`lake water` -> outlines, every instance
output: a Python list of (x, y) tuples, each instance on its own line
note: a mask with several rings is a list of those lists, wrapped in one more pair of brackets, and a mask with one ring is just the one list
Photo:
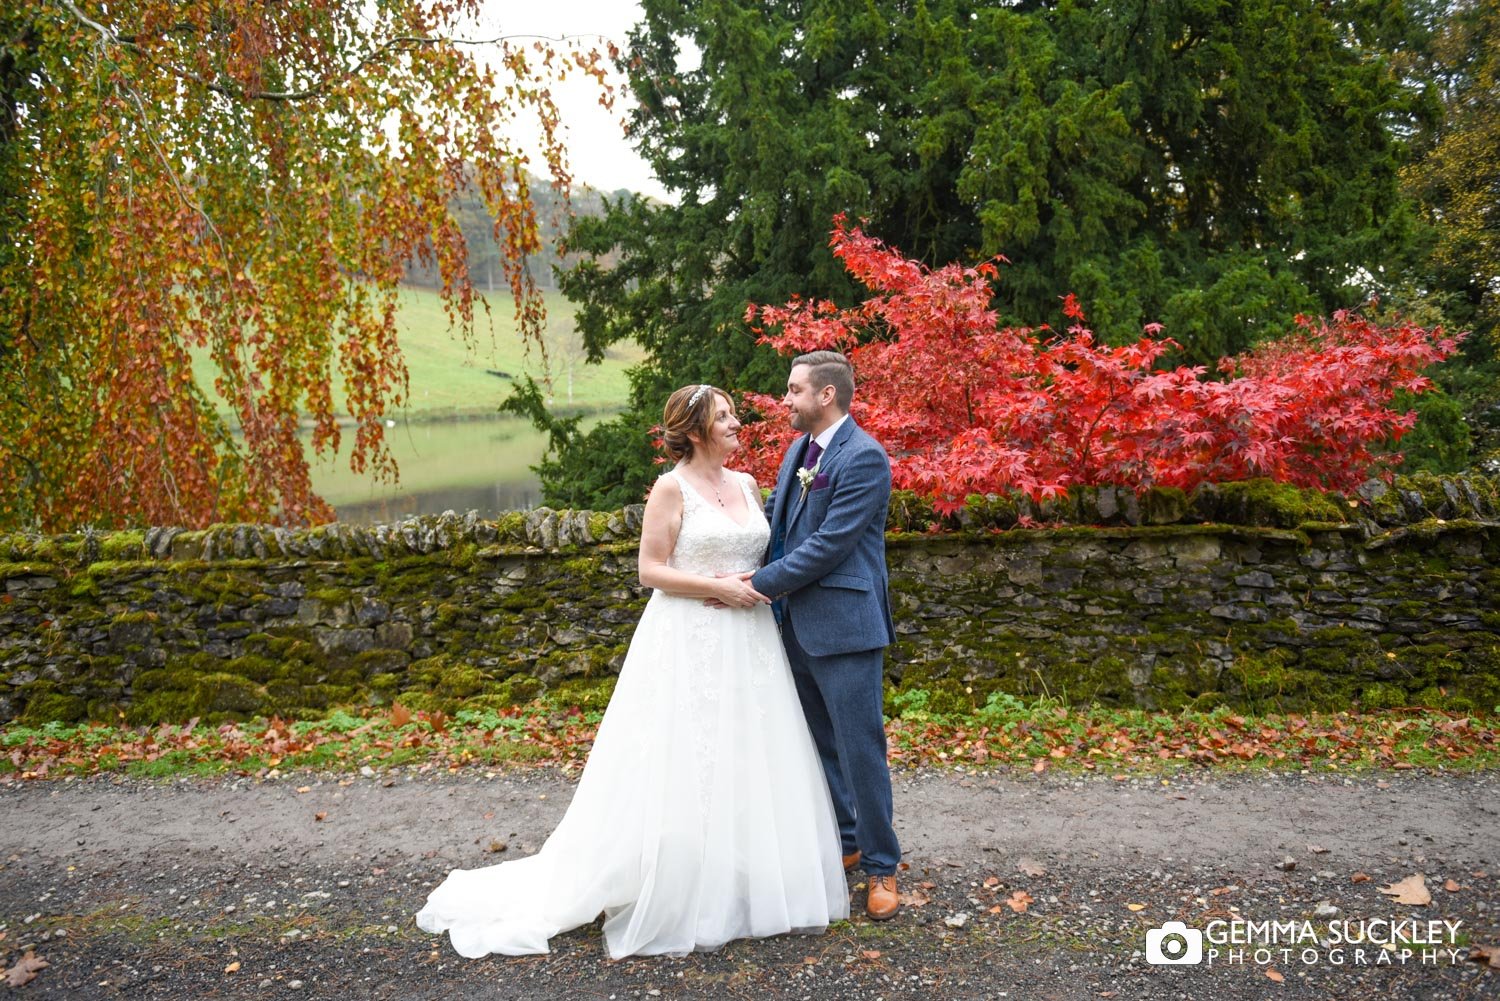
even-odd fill
[[(344, 431), (345, 445), (339, 457), (313, 464), (313, 488), (334, 506), (340, 521), (365, 524), (396, 520), (406, 516), (475, 510), (488, 519), (503, 511), (537, 507), (542, 497), (539, 481), (530, 469), (544, 454), (547, 436), (522, 419), (508, 416), (475, 420), (412, 423), (400, 421), (386, 430), (387, 441), (400, 469), (399, 484), (377, 482), (368, 473), (356, 475), (349, 470), (347, 457), (353, 431)], [(604, 418), (586, 420), (585, 427)]]

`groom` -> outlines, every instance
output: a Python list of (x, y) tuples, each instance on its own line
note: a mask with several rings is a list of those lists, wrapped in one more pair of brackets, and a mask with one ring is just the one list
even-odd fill
[(789, 449), (765, 508), (772, 535), (766, 565), (747, 577), (757, 592), (773, 598), (802, 707), (825, 771), (839, 825), (846, 871), (861, 864), (870, 881), (866, 909), (873, 920), (894, 917), (900, 904), (895, 875), (901, 851), (892, 825), (893, 805), (883, 724), (883, 648), (895, 640), (889, 605), (884, 539), (891, 486), (890, 463), (883, 448), (847, 416), (854, 391), (852, 366), (841, 353), (817, 351), (794, 358), (784, 399), (794, 429), (805, 432)]

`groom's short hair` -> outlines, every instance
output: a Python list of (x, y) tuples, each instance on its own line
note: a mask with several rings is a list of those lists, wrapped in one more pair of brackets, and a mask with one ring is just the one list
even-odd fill
[(809, 367), (812, 390), (816, 391), (831, 385), (835, 390), (835, 403), (841, 411), (847, 413), (850, 408), (855, 387), (852, 365), (843, 354), (828, 350), (820, 350), (800, 355), (793, 359), (792, 366), (805, 365)]

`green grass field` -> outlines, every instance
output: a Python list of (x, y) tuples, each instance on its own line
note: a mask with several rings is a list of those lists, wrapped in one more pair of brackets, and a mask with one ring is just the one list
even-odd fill
[[(450, 325), (436, 292), (408, 288), (400, 293), (399, 342), (408, 367), (410, 392), (406, 405), (389, 416), (416, 420), (435, 419), (455, 415), (492, 414), (511, 392), (512, 379), (527, 373), (540, 383), (550, 370), (554, 387), (554, 405), (559, 409), (606, 413), (623, 408), (628, 396), (626, 369), (642, 360), (645, 354), (631, 342), (612, 348), (601, 365), (584, 365), (578, 337), (572, 331), (573, 304), (555, 292), (546, 292), (548, 359), (534, 346), (528, 351), (516, 329), (511, 301), (505, 292), (489, 295), (490, 313), (477, 309), (474, 335), (467, 344)], [(196, 378), (213, 395), (215, 368), (206, 350), (195, 354)], [(339, 411), (345, 393), (335, 365), (334, 402)], [(512, 378), (491, 374), (503, 372)]]
[[(573, 304), (556, 292), (546, 293), (548, 357), (534, 345), (528, 350), (517, 331), (511, 299), (503, 292), (488, 296), (490, 311), (477, 310), (474, 335), (466, 341), (450, 326), (439, 296), (430, 290), (408, 289), (401, 291), (398, 340), (409, 371), (409, 397), (404, 405), (387, 413), (387, 442), (400, 470), (400, 483), (377, 482), (369, 472), (356, 474), (348, 467), (353, 435), (347, 432), (337, 455), (312, 456), (309, 431), (302, 435), (312, 466), (314, 490), (339, 509), (339, 517), (352, 520), (388, 519), (404, 514), (475, 508), (492, 517), (498, 510), (529, 506), (537, 500), (536, 476), (530, 469), (544, 454), (547, 438), (523, 419), (496, 413), (517, 379), (527, 374), (541, 383), (550, 373), (554, 411), (588, 413), (587, 427), (625, 406), (629, 391), (626, 369), (644, 359), (644, 352), (633, 343), (615, 346), (601, 365), (584, 365), (580, 338), (572, 331)], [(216, 369), (206, 350), (195, 354), (195, 375), (213, 398)], [(344, 388), (336, 373), (333, 395), (336, 412), (344, 415)], [(220, 399), (220, 411), (233, 420)]]
[[(645, 353), (632, 343), (613, 347), (601, 365), (583, 365), (581, 345), (571, 326), (575, 306), (555, 291), (546, 294), (548, 365), (534, 347), (528, 355), (514, 324), (512, 303), (503, 292), (490, 296), (490, 314), (477, 313), (473, 343), (466, 344), (450, 329), (437, 293), (406, 289), (401, 296), (400, 337), (410, 373), (410, 397), (407, 413), (436, 415), (455, 412), (491, 412), (510, 394), (511, 380), (490, 374), (490, 369), (518, 377), (527, 373), (540, 383), (550, 366), (554, 387), (554, 405), (559, 408), (609, 412), (624, 407), (629, 391), (625, 370), (643, 359)], [(567, 374), (571, 367), (571, 395)]]

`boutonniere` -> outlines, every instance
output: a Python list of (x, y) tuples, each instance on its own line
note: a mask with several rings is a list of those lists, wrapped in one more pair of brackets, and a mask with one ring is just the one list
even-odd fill
[(802, 468), (797, 471), (797, 477), (801, 487), (801, 492), (799, 496), (799, 503), (805, 499), (807, 493), (818, 477), (818, 472), (821, 465), (821, 457), (816, 465), (811, 468)]

